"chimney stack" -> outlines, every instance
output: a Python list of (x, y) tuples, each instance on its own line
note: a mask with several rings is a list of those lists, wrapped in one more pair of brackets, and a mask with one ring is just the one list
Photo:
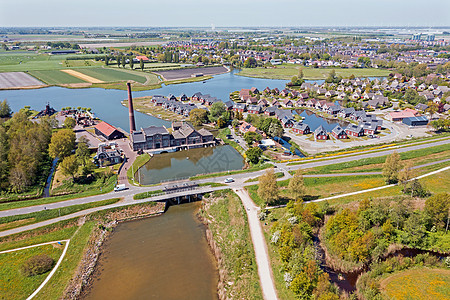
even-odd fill
[(136, 131), (136, 127), (135, 122), (133, 105), (131, 89), (131, 83), (129, 82), (127, 82), (128, 96), (129, 115), (130, 127), (130, 134), (135, 131)]

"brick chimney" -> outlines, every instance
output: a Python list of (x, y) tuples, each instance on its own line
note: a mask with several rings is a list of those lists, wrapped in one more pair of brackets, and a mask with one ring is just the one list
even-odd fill
[(135, 122), (133, 105), (131, 87), (131, 83), (127, 81), (128, 97), (129, 116), (130, 128), (130, 134), (135, 131), (136, 131), (136, 127)]

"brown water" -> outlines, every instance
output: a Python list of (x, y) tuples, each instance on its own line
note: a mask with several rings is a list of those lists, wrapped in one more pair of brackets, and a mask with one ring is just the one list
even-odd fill
[(105, 244), (103, 253), (99, 260), (99, 264), (94, 276), (93, 284), (85, 299), (190, 299), (203, 300), (218, 299), (216, 290), (218, 279), (217, 269), (215, 260), (210, 251), (205, 235), (204, 225), (199, 222), (195, 214), (200, 206), (200, 202), (171, 206), (163, 216), (127, 222), (120, 224)]

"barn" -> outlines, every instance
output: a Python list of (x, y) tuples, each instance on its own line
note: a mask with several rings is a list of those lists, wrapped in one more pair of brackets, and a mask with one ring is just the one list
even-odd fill
[(428, 119), (424, 116), (420, 116), (416, 117), (411, 117), (405, 118), (401, 121), (405, 124), (409, 126), (426, 126), (428, 123)]
[(95, 135), (102, 136), (108, 140), (110, 140), (124, 138), (124, 134), (111, 125), (105, 122), (101, 122), (94, 127), (95, 131)]

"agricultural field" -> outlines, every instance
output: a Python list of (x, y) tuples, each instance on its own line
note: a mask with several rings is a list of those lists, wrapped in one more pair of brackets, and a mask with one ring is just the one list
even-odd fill
[(397, 273), (382, 280), (380, 285), (384, 295), (388, 299), (438, 299), (450, 299), (450, 270), (421, 268), (419, 269), (414, 269)]
[(60, 70), (35, 70), (33, 71), (29, 71), (28, 73), (33, 76), (50, 85), (71, 84), (82, 83), (86, 83), (86, 81), (70, 75)]
[[(326, 79), (331, 70), (335, 70), (337, 76), (348, 77), (352, 74), (357, 77), (380, 77), (387, 76), (390, 72), (389, 70), (375, 69), (372, 68), (368, 69), (326, 68), (318, 68), (302, 67), (304, 78), (305, 79), (315, 80)], [(300, 66), (291, 64), (284, 64), (274, 67), (276, 68), (245, 68), (236, 75), (260, 78), (290, 80), (294, 76), (298, 76)]]
[(145, 75), (141, 76), (141, 75), (130, 73), (132, 72), (127, 72), (116, 69), (104, 68), (85, 68), (81, 69), (77, 69), (77, 72), (79, 72), (97, 79), (106, 82), (110, 82), (123, 81), (132, 80), (141, 83), (145, 83), (146, 79)]
[(34, 292), (47, 276), (48, 272), (40, 275), (30, 276), (28, 277), (21, 273), (20, 270), (21, 266), (30, 258), (36, 255), (40, 255), (45, 254), (51, 257), (55, 262), (59, 259), (65, 244), (60, 245), (56, 244), (47, 245), (0, 254), (0, 264), (3, 268), (0, 268), (0, 299), (24, 299)]
[(29, 75), (23, 72), (6, 72), (4, 73), (0, 73), (0, 89), (5, 88), (27, 87), (34, 86), (40, 86), (44, 85), (44, 83)]

